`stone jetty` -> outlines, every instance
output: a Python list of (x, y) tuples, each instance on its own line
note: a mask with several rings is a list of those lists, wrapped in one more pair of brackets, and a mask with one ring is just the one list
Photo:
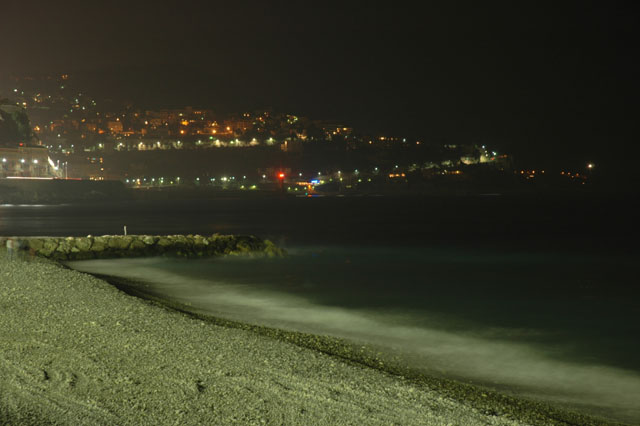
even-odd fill
[[(223, 255), (248, 255), (276, 257), (285, 255), (285, 251), (268, 240), (264, 240), (254, 236), (213, 234), (209, 236), (197, 235), (112, 235), (77, 237), (13, 237), (19, 250), (33, 255), (56, 260), (79, 260), (127, 257), (172, 256), (192, 258), (207, 257)], [(3, 246), (7, 237), (2, 237), (0, 242)]]

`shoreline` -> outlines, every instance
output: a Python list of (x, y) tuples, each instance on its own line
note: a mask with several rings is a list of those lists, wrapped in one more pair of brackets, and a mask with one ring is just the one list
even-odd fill
[(48, 180), (12, 179), (0, 178), (0, 187), (3, 191), (0, 201), (0, 205), (36, 205), (93, 204), (102, 202), (106, 199), (119, 202), (179, 201), (207, 199), (266, 199), (273, 200), (293, 198), (325, 197), (329, 198), (356, 197), (374, 198), (378, 197), (393, 198), (449, 198), (504, 197), (624, 197), (635, 196), (633, 187), (605, 186), (563, 186), (522, 184), (516, 185), (495, 185), (457, 184), (441, 186), (432, 184), (415, 187), (382, 187), (375, 189), (360, 190), (320, 191), (307, 195), (291, 191), (287, 192), (270, 189), (253, 190), (236, 188), (230, 189), (209, 186), (195, 187), (184, 186), (150, 187), (130, 187), (121, 180), (98, 181), (75, 179), (54, 179)]
[[(581, 425), (620, 424), (527, 400), (513, 397), (476, 386), (422, 375), (397, 365), (380, 364), (381, 360), (367, 352), (359, 352), (345, 340), (253, 325), (185, 312), (184, 306), (150, 297), (139, 298), (128, 283), (101, 276), (97, 278), (45, 259), (6, 261), (3, 249), (0, 253), (2, 274), (0, 294), (6, 305), (0, 312), (3, 333), (0, 369), (11, 378), (8, 384), (0, 384), (0, 423), (14, 424), (73, 423), (83, 419), (79, 424), (134, 424), (159, 414), (160, 424), (197, 424), (202, 421), (245, 424), (329, 424), (336, 423), (388, 424), (392, 421), (407, 424), (566, 424)], [(239, 380), (246, 387), (258, 386), (242, 398), (232, 392), (205, 395), (219, 380), (223, 389), (244, 393), (236, 385)], [(211, 342), (222, 354), (229, 341), (236, 345), (224, 358), (224, 362), (211, 358)], [(187, 387), (177, 395), (157, 383), (178, 383)], [(225, 410), (200, 413), (207, 404), (226, 406)], [(305, 407), (292, 411), (279, 406), (293, 402)], [(264, 393), (279, 401), (275, 406), (263, 401)], [(192, 408), (181, 414), (174, 412), (181, 403)], [(16, 352), (29, 355), (30, 362), (10, 355)], [(77, 336), (88, 339), (88, 345), (77, 346)], [(35, 318), (29, 319), (28, 306), (34, 309)], [(229, 376), (219, 373), (224, 370), (235, 371)], [(57, 374), (55, 364), (65, 366)], [(77, 362), (69, 364), (64, 355)], [(152, 409), (139, 412), (142, 405)], [(184, 370), (175, 369), (180, 361)], [(248, 412), (253, 413), (251, 418), (243, 418)], [(258, 363), (256, 357), (268, 359)]]
[(160, 307), (180, 312), (218, 326), (244, 330), (326, 354), (354, 364), (399, 377), (408, 382), (440, 393), (449, 398), (469, 404), (478, 411), (489, 415), (504, 416), (531, 424), (550, 424), (550, 420), (570, 425), (619, 425), (623, 423), (551, 405), (545, 402), (514, 396), (476, 384), (465, 383), (454, 379), (429, 375), (398, 362), (394, 362), (380, 356), (374, 348), (351, 342), (347, 339), (326, 335), (320, 335), (253, 324), (193, 312), (188, 306), (138, 290), (140, 282), (124, 278), (100, 274), (89, 274), (107, 282), (125, 293)]

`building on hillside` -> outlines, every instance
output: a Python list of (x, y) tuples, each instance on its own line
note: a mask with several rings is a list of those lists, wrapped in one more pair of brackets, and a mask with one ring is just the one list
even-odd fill
[(7, 104), (7, 100), (0, 100), (0, 124), (0, 178), (15, 177), (54, 177), (56, 170), (48, 155), (48, 149), (41, 145), (31, 126), (25, 110), (14, 105)]
[(47, 148), (43, 146), (20, 146), (16, 147), (0, 147), (0, 178), (15, 177), (57, 177), (58, 173), (52, 161), (50, 161)]

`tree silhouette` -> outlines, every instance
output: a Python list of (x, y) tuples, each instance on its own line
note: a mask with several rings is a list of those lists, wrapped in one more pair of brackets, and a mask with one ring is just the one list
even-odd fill
[(28, 142), (32, 140), (34, 135), (33, 134), (28, 117), (25, 110), (16, 106), (11, 104), (11, 102), (5, 99), (0, 99), (0, 143), (3, 144), (19, 142)]

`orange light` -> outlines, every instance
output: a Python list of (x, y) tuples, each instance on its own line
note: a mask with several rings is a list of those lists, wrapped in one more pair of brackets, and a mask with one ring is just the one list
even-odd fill
[(278, 176), (278, 178), (283, 179), (284, 179), (285, 175), (284, 173), (279, 173)]

